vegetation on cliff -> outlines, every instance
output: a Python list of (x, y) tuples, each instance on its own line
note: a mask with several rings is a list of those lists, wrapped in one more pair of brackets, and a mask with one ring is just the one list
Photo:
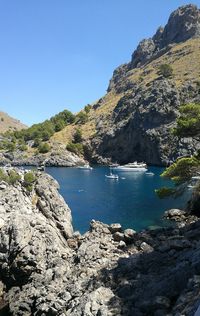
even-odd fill
[(2, 168), (0, 168), (0, 182), (4, 182), (11, 185), (15, 185), (16, 183), (20, 182), (23, 187), (29, 192), (31, 192), (33, 188), (33, 185), (37, 179), (37, 178), (34, 171), (31, 171), (27, 172), (22, 176), (19, 172), (14, 169), (10, 169), (6, 170)]
[[(156, 192), (160, 198), (166, 197), (172, 195), (177, 194), (177, 192), (181, 192), (186, 187), (182, 185), (191, 182), (192, 177), (196, 175), (198, 177), (200, 169), (200, 152), (197, 150), (196, 154), (190, 157), (186, 157), (180, 158), (164, 171), (161, 176), (165, 178), (170, 179), (174, 182), (176, 188), (168, 188), (166, 187), (156, 190)], [(181, 138), (189, 136), (195, 138), (199, 140), (200, 126), (200, 104), (187, 104), (180, 107), (180, 116), (177, 120), (177, 126), (173, 130), (173, 134)]]

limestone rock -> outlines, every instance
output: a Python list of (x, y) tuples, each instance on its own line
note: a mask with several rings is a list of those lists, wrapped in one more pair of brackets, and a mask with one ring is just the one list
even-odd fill
[(182, 210), (178, 209), (171, 209), (167, 211), (164, 214), (164, 215), (166, 218), (176, 220), (176, 221), (181, 220), (184, 218), (185, 218), (186, 212)]
[(160, 50), (167, 47), (170, 44), (176, 43), (183, 42), (193, 37), (200, 37), (200, 10), (194, 5), (187, 5), (179, 8), (172, 13), (169, 18), (167, 25), (163, 28), (160, 27), (152, 39), (145, 40), (141, 41), (136, 50), (133, 54), (132, 57), (131, 67), (134, 68), (140, 66), (145, 63), (153, 57), (151, 56), (156, 56)]

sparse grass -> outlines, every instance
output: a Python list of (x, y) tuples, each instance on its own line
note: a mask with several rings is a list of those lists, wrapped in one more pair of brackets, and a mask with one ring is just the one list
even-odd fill
[(144, 66), (140, 68), (131, 70), (127, 75), (129, 80), (133, 82), (138, 82), (141, 77), (143, 78), (142, 83), (147, 85), (159, 77), (158, 73), (159, 66), (163, 64), (170, 64), (173, 69), (173, 79), (177, 86), (178, 87), (185, 82), (189, 80), (194, 80), (200, 77), (200, 39), (192, 39), (183, 43), (177, 44), (173, 46), (170, 50), (163, 55)]

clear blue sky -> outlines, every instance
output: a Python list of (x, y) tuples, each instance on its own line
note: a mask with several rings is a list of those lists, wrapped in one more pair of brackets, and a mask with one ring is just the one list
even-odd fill
[[(74, 112), (80, 110), (83, 106), (96, 100), (104, 95), (113, 71), (117, 66), (130, 60), (133, 51), (141, 39), (152, 36), (158, 27), (165, 24), (170, 13), (179, 6), (190, 2), (182, 0), (31, 0), (0, 0), (0, 109), (19, 119), (28, 125), (44, 120), (66, 108)], [(196, 0), (192, 2), (200, 7), (200, 0)]]

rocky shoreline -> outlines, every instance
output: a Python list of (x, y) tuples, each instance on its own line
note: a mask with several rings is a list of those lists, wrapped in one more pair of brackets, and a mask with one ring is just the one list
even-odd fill
[(193, 316), (200, 303), (199, 295), (200, 287), (200, 221), (195, 217), (179, 210), (172, 210), (165, 215), (179, 221), (179, 226), (143, 231), (138, 233), (131, 229), (123, 230), (120, 224), (107, 225), (93, 220), (90, 225), (90, 230), (83, 235), (73, 231), (71, 213), (69, 208), (58, 192), (59, 185), (52, 177), (44, 173), (37, 172), (31, 190), (27, 190), (25, 180), (27, 171), (10, 168), (3, 168), (8, 175), (13, 169), (21, 176), (13, 185), (3, 180), (0, 185), (0, 315), (29, 316), (33, 315), (92, 316), (114, 316), (173, 315), (182, 315)]
[(56, 167), (71, 167), (85, 164), (85, 160), (75, 154), (69, 152), (65, 150), (61, 151), (63, 152), (50, 152), (52, 153), (46, 155), (42, 154), (38, 154), (30, 157), (24, 157), (22, 153), (8, 153), (4, 152), (0, 153), (0, 166), (4, 166), (8, 164), (10, 164), (13, 166), (38, 166), (42, 165)]

